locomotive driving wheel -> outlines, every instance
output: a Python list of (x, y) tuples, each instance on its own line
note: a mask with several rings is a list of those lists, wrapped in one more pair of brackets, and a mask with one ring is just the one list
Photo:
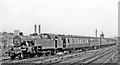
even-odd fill
[(11, 59), (14, 60), (15, 58), (15, 56), (11, 56)]
[(19, 55), (19, 59), (24, 59), (25, 57), (23, 53), (20, 53)]

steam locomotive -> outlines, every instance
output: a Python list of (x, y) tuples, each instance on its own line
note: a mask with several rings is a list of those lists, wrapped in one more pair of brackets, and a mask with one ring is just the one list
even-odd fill
[(17, 56), (20, 59), (29, 58), (33, 58), (31, 57), (37, 56), (39, 57), (43, 55), (53, 55), (58, 53), (59, 52), (66, 53), (70, 53), (77, 50), (78, 51), (83, 51), (97, 49), (106, 47), (116, 45), (117, 41), (116, 39), (110, 38), (94, 37), (81, 36), (69, 35), (52, 34), (47, 33), (42, 33), (41, 35), (35, 36), (14, 36), (13, 38), (13, 42), (14, 46), (8, 51), (7, 52), (11, 58), (12, 59), (14, 60)]

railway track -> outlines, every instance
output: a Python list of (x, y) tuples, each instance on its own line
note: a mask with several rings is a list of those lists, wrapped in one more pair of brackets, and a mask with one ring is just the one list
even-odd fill
[[(95, 63), (107, 64), (103, 62), (105, 61), (117, 51), (111, 50), (113, 51), (109, 51), (104, 53), (92, 58), (91, 59), (84, 62), (82, 62), (86, 64), (84, 65), (91, 65)], [(114, 53), (113, 54), (113, 52), (114, 52)]]
[[(119, 61), (120, 57), (120, 52), (117, 52), (117, 53), (110, 57), (108, 61), (104, 62), (107, 63), (109, 64), (110, 63), (112, 63), (118, 65), (120, 65), (120, 59)], [(107, 64), (106, 64), (106, 65), (107, 65)]]
[(55, 56), (57, 55), (53, 56), (49, 56), (41, 57), (26, 59), (20, 60), (6, 60), (2, 62), (5, 63), (43, 63), (47, 64), (45, 63), (50, 64), (55, 64), (64, 62), (74, 58), (74, 59), (79, 57), (83, 57), (83, 55), (86, 55), (86, 57), (88, 53), (88, 55), (92, 54), (91, 55), (99, 54), (101, 50), (102, 52), (104, 50), (105, 53), (107, 51), (111, 48), (102, 48), (104, 49), (94, 50), (88, 51), (77, 53), (72, 53), (60, 56)]
[[(42, 62), (43, 63), (47, 64), (51, 63), (54, 64), (52, 63), (57, 63), (61, 61), (68, 60), (72, 58), (75, 58), (81, 56), (85, 54), (91, 53), (95, 53), (97, 51), (90, 51), (92, 52), (88, 51), (90, 52), (76, 53), (78, 54), (67, 55), (55, 58), (49, 59), (46, 60)], [(36, 63), (40, 63), (39, 61), (37, 62), (33, 62)]]
[[(8, 58), (4, 58), (0, 60), (4, 63), (28, 63), (40, 61), (42, 62), (42, 61), (47, 59), (60, 57), (62, 56), (58, 56), (54, 55), (56, 56), (45, 56), (34, 58), (25, 59), (21, 60), (15, 59), (17, 60), (10, 60), (9, 56)], [(69, 53), (71, 54), (67, 54), (64, 56), (68, 55), (75, 54), (73, 53)], [(83, 53), (82, 51), (81, 53)], [(85, 51), (84, 53), (86, 53)], [(87, 50), (87, 52), (88, 52), (88, 51)], [(78, 52), (77, 51), (77, 53), (78, 53)]]
[[(56, 65), (56, 64), (69, 63), (69, 65), (71, 64), (71, 65), (78, 64), (78, 63), (83, 63), (89, 59), (90, 60), (91, 58), (96, 57), (96, 58), (99, 58), (97, 56), (100, 55), (99, 57), (104, 55), (103, 55), (105, 52), (109, 52), (107, 54), (111, 52), (110, 50), (111, 50), (113, 51), (112, 48), (111, 49), (108, 48), (108, 49), (105, 50), (105, 49), (102, 49), (101, 51), (91, 52), (91, 53), (87, 53), (82, 55), (76, 55), (77, 56), (67, 57), (67, 58), (63, 58), (61, 59), (61, 58), (57, 59), (56, 60), (54, 59), (53, 60), (44, 61), (44, 63), (49, 65)], [(104, 51), (103, 51), (104, 50)]]
[[(46, 60), (42, 63), (50, 65), (56, 64), (55, 65), (57, 64), (64, 63), (74, 63), (80, 59), (79, 57), (85, 57), (82, 59), (88, 58), (90, 56), (88, 55), (93, 55), (101, 53), (100, 52), (100, 51), (105, 52), (109, 50), (109, 48), (105, 48), (107, 49), (103, 49), (91, 52), (84, 54), (86, 53), (84, 53), (80, 55), (79, 54), (77, 55), (78, 54), (65, 57), (61, 57), (56, 59), (53, 59), (55, 58)], [(103, 50), (104, 50), (105, 51), (103, 51)]]
[(92, 56), (88, 57), (78, 60), (71, 64), (71, 65), (80, 64), (78, 63), (83, 63), (83, 65), (92, 65), (94, 63), (103, 63), (100, 61), (104, 61), (105, 59), (105, 55), (107, 59), (108, 57), (109, 56), (114, 54), (110, 52), (115, 52), (115, 50), (111, 50), (113, 49), (110, 50), (93, 55), (90, 55)]
[(118, 54), (118, 52), (116, 52), (105, 61), (102, 63), (109, 63), (114, 60), (114, 59)]

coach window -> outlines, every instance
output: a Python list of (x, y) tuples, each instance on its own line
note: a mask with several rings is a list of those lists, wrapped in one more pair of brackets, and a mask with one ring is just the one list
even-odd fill
[(80, 43), (79, 38), (78, 39), (78, 43)]
[(85, 39), (83, 39), (83, 43), (85, 43)]
[(84, 37), (84, 43), (86, 43), (86, 39)]
[(78, 44), (79, 42), (79, 38), (77, 38)]
[(63, 41), (63, 38), (61, 36), (61, 41)]
[(71, 40), (71, 44), (74, 42), (72, 37)]
[(88, 44), (88, 39), (86, 39), (86, 40)]
[(74, 43), (74, 38), (72, 38), (72, 42)]
[(81, 43), (83, 43), (83, 37), (81, 40)]
[(75, 38), (73, 38), (73, 42), (75, 45)]
[(84, 37), (84, 43), (86, 43), (86, 39)]
[(77, 45), (77, 38), (75, 38), (76, 42)]
[(84, 43), (84, 37), (82, 40), (82, 43)]
[(79, 43), (81, 43), (81, 38), (79, 38)]
[(82, 38), (80, 38), (80, 43), (82, 43)]
[(73, 41), (74, 45), (75, 43), (75, 39), (73, 38), (74, 43)]
[(79, 42), (80, 44), (80, 39), (78, 37)]
[(74, 38), (74, 42), (76, 45), (76, 38)]
[(84, 41), (85, 39), (85, 43), (87, 43), (87, 39), (85, 37)]
[(84, 43), (86, 43), (86, 39), (84, 37)]
[(78, 38), (76, 38), (77, 44), (78, 42)]
[(78, 43), (78, 38), (76, 38), (76, 43)]
[(84, 39), (82, 37), (82, 43), (84, 43)]
[(88, 39), (86, 39), (86, 43), (88, 43)]
[(76, 38), (76, 42), (78, 43), (78, 38)]
[(76, 43), (77, 45), (77, 38), (75, 38)]
[(79, 38), (77, 38), (78, 44), (79, 42)]
[(81, 38), (81, 43), (83, 43), (83, 38)]
[(70, 44), (72, 44), (72, 38), (70, 38)]

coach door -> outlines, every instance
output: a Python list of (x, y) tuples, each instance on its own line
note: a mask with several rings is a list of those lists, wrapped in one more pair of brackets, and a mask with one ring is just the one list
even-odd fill
[(63, 48), (66, 48), (66, 39), (64, 37), (63, 42)]

